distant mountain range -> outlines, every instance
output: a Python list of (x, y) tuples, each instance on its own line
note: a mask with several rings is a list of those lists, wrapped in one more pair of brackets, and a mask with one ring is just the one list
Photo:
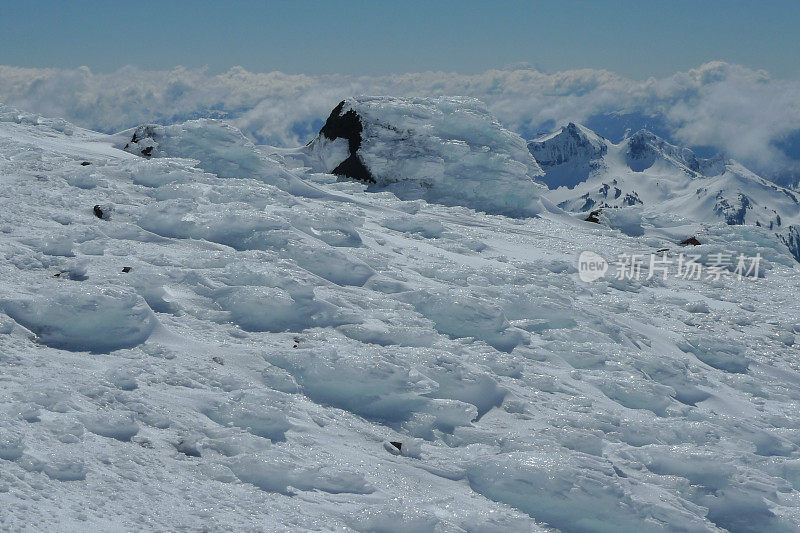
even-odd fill
[(616, 208), (637, 208), (644, 214), (669, 214), (700, 223), (723, 222), (730, 225), (751, 225), (764, 227), (774, 232), (800, 262), (800, 193), (762, 178), (735, 161), (718, 155), (710, 158), (700, 158), (690, 149), (674, 145), (646, 130), (641, 130), (615, 144), (582, 125), (571, 123), (558, 131), (529, 141), (528, 148), (545, 173), (540, 179), (551, 189), (546, 196), (564, 210), (588, 215)]

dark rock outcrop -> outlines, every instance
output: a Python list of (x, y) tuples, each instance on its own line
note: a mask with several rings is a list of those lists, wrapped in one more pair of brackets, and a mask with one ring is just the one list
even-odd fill
[(158, 155), (154, 151), (158, 152), (159, 138), (163, 137), (165, 130), (164, 126), (152, 124), (146, 124), (136, 128), (130, 141), (125, 145), (123, 149), (129, 152), (146, 157)]
[(340, 175), (370, 183), (375, 183), (376, 181), (359, 157), (357, 150), (361, 147), (363, 126), (359, 116), (353, 108), (342, 114), (345, 101), (341, 101), (331, 113), (326, 122), (320, 131), (320, 135), (332, 141), (341, 138), (347, 139), (348, 143), (349, 156), (330, 172)]
[(584, 219), (585, 221), (600, 224), (600, 221), (599, 216), (602, 211), (601, 209), (598, 209), (593, 211)]

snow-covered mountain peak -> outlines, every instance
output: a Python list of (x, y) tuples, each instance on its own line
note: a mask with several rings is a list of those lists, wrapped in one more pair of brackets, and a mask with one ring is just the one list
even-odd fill
[(751, 225), (767, 228), (788, 246), (793, 255), (800, 261), (796, 226), (800, 221), (800, 206), (796, 193), (761, 178), (736, 161), (726, 160), (720, 155), (706, 159), (698, 157), (691, 149), (672, 144), (647, 130), (641, 130), (617, 144), (613, 144), (595, 135), (585, 127), (570, 125), (558, 132), (529, 142), (529, 147), (547, 174), (541, 179), (554, 189), (546, 194), (554, 203), (569, 211), (583, 213), (609, 208), (634, 208), (640, 210), (638, 217), (669, 215), (678, 217), (690, 223), (705, 224)]
[(405, 199), (420, 198), (449, 205), (463, 205), (488, 212), (528, 216), (538, 213), (541, 209), (539, 198), (541, 188), (532, 179), (544, 174), (520, 136), (502, 127), (479, 100), (463, 97), (407, 98), (361, 96), (347, 99), (336, 106), (317, 137), (304, 150), (309, 164), (319, 171), (333, 173), (369, 183), (372, 190), (388, 190)]
[(625, 155), (627, 165), (636, 172), (644, 171), (657, 163), (663, 163), (678, 167), (692, 177), (709, 176), (719, 175), (725, 171), (725, 161), (720, 155), (707, 159), (697, 157), (691, 149), (674, 145), (668, 142), (648, 130), (642, 129), (620, 143)]
[(607, 153), (609, 143), (603, 138), (584, 126), (570, 122), (559, 131), (529, 141), (528, 148), (545, 173), (541, 179), (551, 188), (562, 186), (571, 187), (586, 179), (591, 172), (597, 167), (596, 161)]

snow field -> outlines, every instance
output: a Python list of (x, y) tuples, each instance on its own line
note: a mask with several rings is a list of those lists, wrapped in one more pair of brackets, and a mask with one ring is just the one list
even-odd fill
[[(620, 253), (644, 253), (673, 242), (649, 231), (642, 237), (544, 212), (540, 218), (514, 219), (377, 192), (301, 169), (284, 169), (278, 159), (226, 150), (211, 151), (218, 167), (199, 164), (221, 128), (202, 133), (191, 159), (143, 158), (109, 147), (111, 140), (75, 129), (69, 137), (45, 123), (0, 123), (0, 242), (5, 265), (0, 320), (0, 527), (7, 529), (142, 529), (428, 531), (793, 531), (800, 521), (797, 497), (800, 486), (796, 336), (799, 332), (796, 265), (787, 248), (756, 227), (710, 226), (704, 250), (762, 251), (765, 275), (754, 280), (692, 281), (675, 279), (579, 281), (575, 266), (579, 251), (592, 249), (610, 259)], [(230, 155), (283, 169), (247, 177), (212, 173), (232, 166), (218, 158)], [(102, 221), (91, 212), (95, 204), (114, 204), (113, 217)], [(272, 179), (285, 173), (305, 185)]]

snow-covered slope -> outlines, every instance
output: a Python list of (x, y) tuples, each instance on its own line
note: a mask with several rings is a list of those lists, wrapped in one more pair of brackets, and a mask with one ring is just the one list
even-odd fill
[(542, 210), (539, 195), (541, 187), (532, 181), (542, 173), (520, 136), (502, 127), (481, 102), (474, 99), (450, 97), (408, 99), (387, 97), (359, 97), (345, 100), (334, 109), (317, 137), (307, 146), (308, 161), (317, 170), (345, 176), (373, 184), (372, 190), (388, 190), (405, 199), (419, 198), (448, 205), (462, 205), (493, 213), (531, 216)]
[[(694, 231), (702, 231), (702, 225), (722, 222), (732, 225), (753, 225), (769, 228), (786, 244), (800, 262), (800, 250), (793, 239), (800, 223), (800, 194), (762, 179), (735, 161), (726, 161), (719, 156), (709, 159), (698, 158), (691, 150), (672, 145), (647, 131), (640, 131), (616, 145), (595, 135), (585, 127), (570, 124), (557, 133), (531, 141), (528, 146), (545, 171), (544, 181), (554, 189), (546, 195), (565, 210), (583, 213), (605, 208), (633, 208), (641, 216), (663, 218), (668, 215), (698, 224)], [(605, 213), (611, 217), (618, 217), (619, 213)], [(657, 227), (661, 222), (652, 221)]]
[(607, 153), (607, 141), (590, 130), (580, 125), (570, 123), (558, 132), (538, 138), (528, 143), (529, 150), (541, 166), (546, 171), (540, 179), (550, 188), (556, 188), (562, 186), (572, 187), (586, 179), (592, 171), (597, 168), (597, 161)]
[[(117, 139), (2, 108), (0, 127), (0, 246), (4, 267), (0, 301), (0, 530), (457, 531), (795, 531), (800, 523), (800, 370), (795, 343), (800, 332), (797, 264), (765, 227), (708, 225), (704, 247), (763, 255), (759, 279), (661, 279), (580, 281), (575, 266), (579, 252), (592, 249), (610, 259), (618, 254), (646, 253), (669, 242), (656, 236), (631, 237), (545, 210), (536, 218), (511, 218), (368, 191), (369, 185), (282, 164), (251, 145), (243, 153), (237, 132), (217, 123), (181, 125), (208, 141), (149, 159), (113, 147)], [(292, 180), (273, 182), (275, 167)], [(253, 173), (230, 173), (232, 162)], [(295, 179), (306, 188), (291, 192)]]

